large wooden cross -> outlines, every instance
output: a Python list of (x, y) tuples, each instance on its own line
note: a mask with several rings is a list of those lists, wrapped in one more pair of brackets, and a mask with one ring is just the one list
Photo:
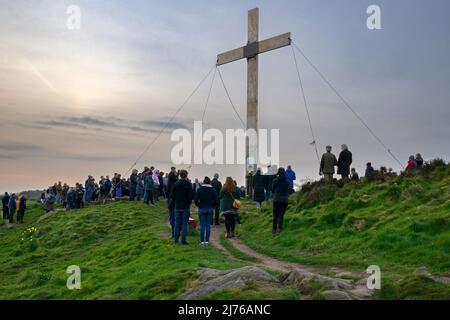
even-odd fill
[[(217, 56), (217, 66), (223, 65), (231, 62), (245, 58), (247, 59), (247, 129), (254, 129), (257, 133), (258, 127), (258, 55), (262, 53), (284, 47), (291, 44), (291, 34), (287, 33), (270, 38), (265, 40), (259, 41), (259, 8), (254, 8), (248, 12), (248, 41), (247, 45), (233, 50), (222, 53)], [(247, 139), (246, 146), (246, 172), (251, 168), (254, 172), (256, 170), (258, 155), (258, 143), (252, 139)]]

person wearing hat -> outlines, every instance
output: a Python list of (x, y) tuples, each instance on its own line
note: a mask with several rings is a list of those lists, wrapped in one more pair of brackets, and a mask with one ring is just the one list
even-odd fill
[[(215, 172), (213, 180), (211, 180), (211, 185), (218, 195), (219, 195), (221, 190), (222, 190), (222, 184), (219, 180), (219, 174)], [(214, 220), (215, 225), (218, 226), (220, 225), (220, 203), (218, 203), (214, 209), (215, 209)]]
[(335, 155), (331, 153), (332, 147), (328, 145), (327, 147), (326, 145), (326, 153), (323, 154), (321, 159), (320, 166), (320, 170), (319, 174), (324, 176), (324, 178), (326, 182), (330, 182), (333, 180), (333, 176), (335, 172), (335, 168), (333, 167), (337, 166), (338, 162)]

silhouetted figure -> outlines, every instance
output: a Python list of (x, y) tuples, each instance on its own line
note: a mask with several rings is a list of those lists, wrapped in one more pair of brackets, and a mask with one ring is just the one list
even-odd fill
[(344, 143), (341, 147), (342, 150), (339, 156), (337, 164), (338, 168), (337, 173), (341, 175), (342, 179), (348, 179), (350, 172), (350, 167), (352, 163), (352, 153), (348, 150), (348, 146)]
[(337, 164), (338, 163), (336, 157), (332, 152), (331, 154), (332, 147), (330, 146), (326, 146), (326, 153), (323, 154), (321, 160), (320, 166), (320, 170), (319, 174), (322, 175), (323, 173), (326, 182), (330, 182), (333, 180), (333, 176), (335, 172), (335, 168), (334, 168)]

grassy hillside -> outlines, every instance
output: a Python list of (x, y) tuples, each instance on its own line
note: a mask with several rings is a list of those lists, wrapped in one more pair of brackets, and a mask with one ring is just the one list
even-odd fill
[[(372, 182), (324, 185), (320, 184), (315, 185), (307, 192), (299, 192), (291, 197), (290, 204), (285, 220), (285, 229), (282, 234), (274, 236), (271, 232), (271, 206), (267, 203), (260, 213), (253, 209), (248, 209), (242, 214), (243, 222), (240, 238), (256, 250), (286, 260), (303, 263), (336, 266), (362, 271), (372, 264), (380, 266), (383, 276), (387, 279), (384, 294), (401, 297), (402, 286), (406, 286), (419, 279), (411, 279), (411, 275), (417, 267), (426, 266), (434, 275), (449, 276), (450, 270), (450, 166), (437, 162), (418, 173), (406, 176), (383, 176)], [(424, 291), (414, 294), (410, 297), (450, 297), (450, 287), (426, 283), (420, 285)], [(425, 288), (432, 287), (428, 292)]]
[[(341, 267), (345, 269), (363, 271), (372, 263), (380, 266), (382, 273), (382, 290), (375, 295), (379, 298), (419, 298), (450, 299), (450, 287), (413, 273), (418, 267), (426, 266), (434, 276), (449, 277), (450, 268), (450, 166), (437, 163), (413, 175), (396, 177), (384, 176), (372, 182), (324, 185), (316, 184), (307, 192), (301, 192), (292, 196), (290, 206), (286, 216), (284, 233), (277, 235), (271, 235), (271, 206), (267, 203), (259, 213), (252, 202), (244, 201), (241, 215), (243, 224), (237, 228), (241, 240), (256, 250), (286, 261)], [(197, 283), (197, 268), (232, 269), (252, 263), (255, 259), (239, 251), (223, 237), (219, 241), (238, 260), (234, 260), (213, 247), (199, 247), (195, 231), (189, 237), (190, 246), (174, 245), (169, 239), (170, 229), (167, 225), (167, 209), (163, 202), (155, 207), (127, 201), (93, 206), (78, 211), (60, 212), (38, 223), (38, 218), (44, 214), (40, 204), (30, 202), (23, 225), (9, 226), (0, 221), (0, 263), (2, 275), (0, 279), (0, 299), (173, 299)], [(291, 287), (262, 287), (256, 283), (243, 288), (217, 292), (208, 298), (232, 298), (297, 299), (299, 293)], [(66, 268), (71, 265), (79, 265), (82, 272), (82, 289), (70, 291), (66, 287)]]
[[(166, 224), (167, 213), (162, 203), (157, 207), (148, 207), (141, 203), (120, 202), (103, 206), (95, 206), (78, 211), (68, 212), (59, 212), (54, 216), (38, 223), (36, 219), (44, 213), (39, 204), (32, 204), (25, 217), (26, 224), (7, 229), (5, 225), (0, 227), (0, 264), (2, 268), (2, 275), (0, 279), (0, 299), (73, 299), (173, 299), (181, 293), (196, 279), (195, 269), (201, 267), (224, 269), (243, 266), (239, 263), (230, 262), (228, 257), (212, 248), (201, 248), (196, 244), (197, 237), (190, 237), (191, 246), (175, 246), (169, 239), (170, 228)], [(82, 290), (69, 291), (66, 287), (66, 268), (70, 265), (79, 265), (82, 273)], [(23, 231), (32, 226), (36, 227), (37, 231), (32, 241), (23, 236)]]

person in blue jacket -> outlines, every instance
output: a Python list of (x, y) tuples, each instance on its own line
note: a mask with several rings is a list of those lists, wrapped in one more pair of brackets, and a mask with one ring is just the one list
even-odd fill
[(210, 177), (205, 177), (202, 185), (198, 189), (195, 194), (194, 204), (199, 208), (198, 212), (200, 223), (200, 245), (208, 245), (211, 231), (211, 226), (215, 209), (219, 204), (219, 199), (216, 190), (212, 187)]
[(289, 194), (295, 193), (294, 192), (294, 182), (296, 179), (296, 175), (294, 171), (292, 170), (291, 165), (288, 165), (286, 170), (285, 173), (287, 179), (289, 184)]
[(17, 202), (17, 196), (14, 194), (12, 194), (10, 198), (8, 203), (9, 213), (9, 223), (13, 223), (14, 221), (14, 214), (15, 214), (17, 209), (17, 205), (16, 200)]

